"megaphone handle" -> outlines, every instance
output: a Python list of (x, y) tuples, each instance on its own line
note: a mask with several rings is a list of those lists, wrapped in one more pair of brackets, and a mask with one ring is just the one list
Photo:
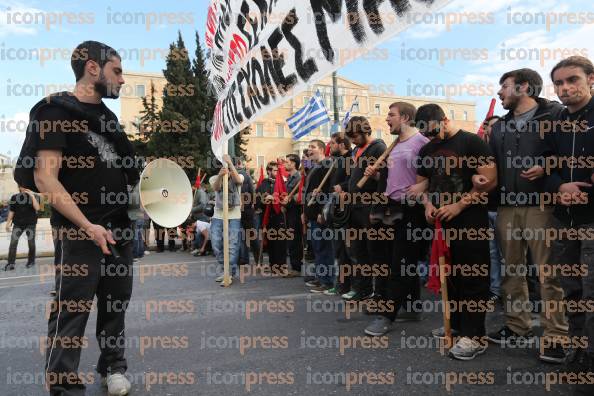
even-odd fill
[(118, 250), (116, 249), (115, 245), (112, 244), (108, 242), (107, 244), (112, 256), (114, 259), (118, 259), (121, 257)]

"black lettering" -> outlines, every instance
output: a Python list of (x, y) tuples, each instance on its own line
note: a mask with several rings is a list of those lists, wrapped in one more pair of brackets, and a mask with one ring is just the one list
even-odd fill
[[(239, 93), (241, 100), (241, 105), (245, 118), (248, 119), (251, 117), (252, 113), (250, 109), (246, 107), (245, 97), (244, 92), (242, 85), (242, 81), (246, 81), (246, 77), (244, 70), (243, 69), (238, 73), (237, 80), (237, 84)], [(246, 83), (248, 86), (247, 81)], [(249, 90), (249, 85), (248, 88)]]
[(383, 3), (384, 0), (364, 0), (363, 8), (367, 16), (368, 22), (371, 28), (375, 34), (379, 35), (383, 33), (385, 29), (384, 28), (378, 8), (379, 4)]
[(311, 7), (314, 15), (314, 19), (320, 48), (325, 49), (324, 54), (327, 61), (333, 63), (335, 58), (335, 52), (332, 47), (329, 39), (327, 29), (325, 17), (325, 11), (329, 16), (333, 24), (335, 23), (340, 19), (342, 11), (342, 0), (310, 0)]
[[(257, 59), (253, 58), (252, 61), (252, 85), (256, 88), (254, 88), (259, 102), (260, 102), (264, 105), (268, 105), (270, 101), (270, 96), (268, 91), (269, 87), (265, 79), (263, 71), (261, 66)], [(257, 76), (260, 79), (259, 84), (256, 80)], [(257, 107), (260, 108), (260, 106)]]
[(284, 36), (278, 27), (271, 35), (268, 40), (268, 43), (272, 51), (273, 57), (274, 73), (277, 78), (275, 82), (277, 83), (277, 88), (282, 96), (285, 96), (287, 91), (291, 90), (297, 83), (297, 78), (295, 74), (287, 76), (284, 75), (282, 69), (285, 64), (284, 55), (278, 51), (278, 45)]
[(304, 63), (303, 60), (302, 46), (299, 40), (292, 32), (292, 30), (299, 20), (295, 9), (292, 9), (284, 20), (281, 26), (282, 31), (286, 39), (295, 51), (295, 63), (297, 72), (302, 80), (306, 82), (310, 79), (313, 74), (318, 71), (315, 61), (311, 58)]

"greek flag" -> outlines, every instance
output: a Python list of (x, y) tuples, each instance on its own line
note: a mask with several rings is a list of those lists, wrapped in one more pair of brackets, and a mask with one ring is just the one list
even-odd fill
[(350, 109), (345, 115), (342, 125), (343, 130), (345, 129), (351, 117), (351, 114), (354, 108), (354, 106), (359, 104), (357, 98), (359, 97), (355, 97), (355, 98)]
[(318, 127), (330, 121), (327, 111), (323, 102), (321, 94), (318, 91), (310, 100), (306, 105), (289, 118), (287, 119), (287, 123), (293, 134), (293, 140), (297, 140), (306, 135)]

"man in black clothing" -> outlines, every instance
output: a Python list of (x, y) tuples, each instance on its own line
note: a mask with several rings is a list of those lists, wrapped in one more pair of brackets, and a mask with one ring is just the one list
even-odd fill
[[(594, 157), (594, 99), (591, 93), (591, 88), (594, 84), (594, 65), (586, 57), (572, 56), (560, 62), (552, 69), (551, 76), (557, 95), (566, 108), (559, 117), (559, 121), (554, 132), (546, 135), (549, 153), (550, 176), (546, 178), (548, 191), (557, 197), (554, 213), (553, 226), (558, 235), (552, 242), (551, 264), (555, 265), (572, 266), (571, 276), (562, 276), (561, 281), (568, 307), (575, 307), (567, 310), (569, 325), (569, 335), (573, 340), (585, 337), (587, 348), (575, 348), (570, 355), (568, 361), (577, 372), (594, 372), (594, 314), (591, 309), (576, 308), (594, 300), (594, 242), (592, 236), (594, 232), (594, 207), (593, 168), (590, 160)], [(575, 394), (586, 395), (594, 395), (594, 384), (577, 384)]]
[(308, 143), (308, 157), (311, 161), (310, 168), (305, 181), (303, 193), (303, 206), (302, 222), (308, 225), (307, 239), (311, 241), (314, 254), (315, 268), (315, 279), (305, 283), (312, 293), (323, 293), (333, 287), (334, 275), (333, 266), (334, 262), (333, 237), (326, 232), (328, 228), (323, 220), (322, 211), (323, 205), (327, 202), (331, 186), (327, 181), (322, 187), (321, 182), (332, 166), (332, 161), (325, 156), (325, 145), (323, 141), (316, 139)]
[(250, 175), (246, 170), (244, 162), (242, 158), (236, 158), (235, 162), (238, 173), (242, 175), (244, 179), (241, 188), (241, 234), (240, 250), (239, 261), (239, 265), (249, 264), (250, 261), (249, 256), (250, 249), (254, 257), (254, 261), (257, 261), (259, 248), (258, 239), (254, 237), (258, 233), (254, 228), (254, 218), (255, 214), (254, 207), (254, 201), (253, 199), (255, 190), (253, 181)]
[(374, 241), (367, 236), (370, 230), (376, 227), (371, 225), (370, 216), (373, 200), (377, 197), (378, 181), (370, 177), (361, 189), (356, 185), (362, 178), (367, 167), (374, 164), (387, 148), (383, 140), (371, 137), (372, 129), (367, 118), (355, 116), (350, 119), (345, 129), (345, 134), (354, 143), (353, 158), (347, 190), (351, 207), (350, 212), (349, 228), (356, 233), (356, 238), (350, 242), (349, 253), (353, 264), (351, 272), (351, 291), (341, 296), (347, 300), (363, 300), (373, 295), (373, 277), (366, 275), (372, 272)]
[[(283, 201), (286, 211), (287, 232), (288, 240), (287, 240), (289, 259), (291, 268), (287, 273), (288, 277), (301, 276), (303, 260), (303, 236), (301, 222), (302, 205), (299, 201), (299, 191), (297, 190), (291, 197), (287, 196)], [(299, 172), (300, 164), (300, 158), (295, 154), (287, 154), (286, 169), (289, 175), (286, 184), (287, 194), (290, 194), (296, 187), (298, 190), (301, 180), (301, 173)]]
[[(333, 157), (336, 162), (334, 171), (331, 178), (331, 185), (334, 193), (341, 194), (348, 190), (352, 152), (350, 139), (343, 133), (336, 132), (332, 135), (330, 141), (330, 151)], [(338, 232), (342, 230), (336, 229), (336, 238), (334, 244), (334, 250), (338, 273), (334, 288), (324, 293), (327, 295), (341, 295), (347, 293), (351, 290), (351, 276), (345, 269), (352, 264), (347, 248), (344, 233)]]
[[(471, 360), (486, 350), (486, 342), (482, 339), (485, 335), (485, 317), (488, 306), (490, 278), (489, 273), (490, 262), (488, 234), (489, 225), (486, 204), (486, 194), (497, 185), (497, 174), (493, 157), (487, 144), (475, 134), (456, 129), (439, 106), (434, 104), (429, 104), (420, 107), (417, 112), (416, 123), (421, 132), (426, 136), (435, 138), (420, 149), (417, 167), (418, 182), (429, 182), (424, 200), (426, 220), (432, 225), (437, 218), (442, 223), (451, 254), (451, 270), (448, 279), (448, 292), (452, 308), (451, 313), (452, 334), (460, 337), (449, 353), (451, 357), (461, 360)], [(435, 337), (443, 337), (443, 332), (439, 329), (432, 332)]]
[[(97, 295), (97, 321), (96, 334), (101, 352), (96, 368), (110, 394), (124, 395), (130, 391), (130, 384), (124, 375), (128, 367), (124, 356), (125, 334), (125, 313), (132, 291), (132, 242), (134, 234), (127, 213), (130, 187), (138, 182), (139, 174), (135, 159), (133, 149), (116, 117), (103, 102), (102, 98), (117, 98), (121, 87), (124, 83), (120, 56), (115, 50), (100, 42), (88, 41), (79, 45), (74, 51), (71, 63), (77, 82), (73, 93), (61, 93), (42, 100), (32, 109), (29, 127), (21, 155), (23, 160), (30, 154), (35, 158), (34, 181), (39, 191), (48, 196), (52, 207), (52, 223), (57, 229), (62, 242), (61, 261), (56, 272), (56, 296), (50, 307), (45, 371), (47, 387), (52, 395), (83, 395), (89, 378), (78, 377), (78, 366), (88, 317)], [(80, 271), (73, 271), (75, 264)]]
[(40, 209), (39, 203), (33, 192), (23, 187), (19, 187), (19, 193), (12, 196), (9, 201), (9, 210), (6, 222), (6, 231), (10, 232), (11, 222), (13, 225), (8, 255), (8, 261), (4, 271), (15, 270), (15, 264), (18, 242), (22, 234), (25, 233), (28, 241), (28, 258), (26, 266), (28, 268), (35, 264), (35, 235), (37, 220), (37, 213)]

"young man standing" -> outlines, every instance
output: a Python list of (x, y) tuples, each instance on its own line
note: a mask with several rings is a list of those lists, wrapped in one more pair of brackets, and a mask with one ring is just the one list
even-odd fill
[[(82, 340), (95, 295), (97, 299), (97, 338), (101, 352), (96, 368), (110, 394), (125, 395), (130, 391), (130, 384), (124, 375), (127, 369), (125, 356), (125, 311), (130, 299), (132, 290), (132, 229), (127, 209), (128, 187), (136, 184), (139, 178), (137, 167), (122, 167), (121, 164), (135, 163), (133, 148), (115, 116), (103, 102), (103, 98), (118, 98), (120, 89), (124, 82), (120, 55), (112, 48), (96, 41), (86, 41), (74, 50), (71, 63), (76, 79), (74, 93), (61, 93), (42, 100), (31, 110), (31, 119), (21, 156), (36, 156), (34, 181), (39, 191), (48, 196), (52, 207), (52, 225), (56, 227), (61, 241), (61, 259), (56, 272), (56, 293), (49, 316), (45, 371), (47, 384), (52, 395), (83, 395), (85, 391), (84, 381), (78, 377), (78, 368), (82, 346), (80, 342), (64, 344), (63, 340)], [(76, 265), (83, 269), (77, 274), (63, 270)], [(85, 166), (74, 160), (81, 158), (85, 159)]]
[[(243, 181), (243, 176), (239, 174), (234, 165), (230, 156), (225, 154), (223, 158), (226, 165), (221, 168), (218, 175), (213, 176), (209, 179), (209, 183), (215, 193), (215, 199), (214, 214), (211, 220), (210, 233), (212, 246), (219, 265), (220, 272), (223, 273), (224, 258), (223, 239), (228, 237), (229, 245), (229, 258), (231, 281), (238, 273), (238, 263), (240, 251), (241, 217), (241, 188)], [(228, 235), (223, 235), (223, 176), (229, 174), (228, 207), (229, 228)], [(221, 286), (225, 286), (222, 281), (224, 276), (222, 274), (215, 279), (216, 282), (221, 282)]]
[[(330, 151), (336, 162), (335, 166), (335, 170), (330, 181), (334, 193), (344, 195), (348, 189), (348, 183), (350, 175), (349, 168), (351, 164), (352, 157), (351, 144), (350, 139), (343, 133), (334, 133), (329, 143), (330, 147)], [(335, 228), (336, 232), (336, 238), (333, 244), (337, 271), (335, 286), (324, 293), (327, 295), (341, 295), (350, 292), (351, 288), (351, 279), (349, 274), (345, 272), (346, 268), (352, 264), (347, 249), (344, 233), (340, 232), (341, 230)]]
[[(298, 190), (289, 200), (288, 196), (282, 202), (286, 210), (286, 216), (287, 236), (293, 235), (287, 242), (289, 258), (291, 268), (286, 275), (290, 277), (301, 276), (303, 260), (303, 236), (301, 222), (301, 211), (302, 207), (298, 199)], [(286, 189), (288, 194), (292, 192), (294, 188), (300, 184), (301, 180), (301, 175), (299, 170), (300, 166), (300, 158), (295, 154), (287, 154), (286, 159), (285, 166), (289, 176), (286, 183)]]
[[(385, 240), (378, 250), (385, 252), (380, 263), (389, 265), (389, 276), (383, 284), (381, 294), (386, 303), (386, 307), (392, 306), (394, 308), (380, 313), (365, 330), (366, 335), (380, 336), (388, 332), (397, 316), (398, 310), (404, 307), (407, 301), (412, 302), (420, 300), (420, 283), (417, 271), (417, 264), (425, 252), (423, 248), (428, 245), (421, 240), (416, 240), (407, 236), (413, 230), (425, 227), (424, 210), (422, 203), (407, 199), (407, 193), (410, 187), (416, 183), (416, 170), (413, 166), (420, 150), (429, 140), (419, 132), (414, 126), (416, 114), (416, 109), (412, 104), (404, 102), (396, 102), (391, 105), (386, 119), (391, 135), (397, 136), (398, 143), (391, 152), (386, 164), (387, 172), (386, 190), (381, 192), (388, 196), (389, 201), (387, 206), (391, 212), (401, 214), (394, 224), (389, 225), (394, 236), (394, 240)], [(365, 172), (367, 176), (378, 177), (381, 172), (373, 172), (372, 168), (368, 167)], [(408, 318), (419, 320), (420, 313), (414, 312), (406, 312)]]
[[(544, 170), (540, 159), (545, 149), (545, 143), (541, 133), (550, 127), (561, 111), (563, 106), (538, 97), (542, 89), (542, 79), (536, 71), (529, 69), (520, 69), (505, 73), (500, 80), (501, 88), (498, 94), (504, 108), (510, 112), (500, 121), (493, 125), (489, 141), (497, 163), (499, 190), (497, 196), (498, 209), (496, 227), (505, 262), (501, 288), (506, 323), (501, 329), (488, 335), (489, 341), (499, 344), (532, 346), (534, 339), (531, 320), (531, 310), (524, 308), (529, 305), (528, 287), (525, 275), (527, 271), (526, 255), (528, 249), (541, 279), (541, 294), (544, 308), (541, 312), (541, 323), (544, 328), (544, 340), (559, 340), (567, 336), (567, 323), (563, 309), (549, 309), (551, 301), (559, 308), (563, 297), (559, 276), (549, 270), (550, 250), (545, 239), (519, 237), (517, 231), (527, 229), (544, 229), (551, 226), (553, 208), (540, 202), (545, 192)], [(562, 346), (554, 342), (546, 342), (547, 348), (541, 348), (540, 359), (550, 363), (561, 363), (566, 358)]]
[(36, 252), (35, 239), (37, 219), (37, 213), (40, 209), (40, 205), (33, 192), (23, 187), (19, 187), (19, 193), (12, 196), (9, 201), (9, 210), (6, 222), (6, 232), (10, 232), (11, 224), (13, 224), (10, 242), (8, 256), (8, 261), (4, 271), (15, 270), (15, 265), (18, 242), (22, 234), (26, 234), (28, 245), (28, 259), (26, 265), (27, 269), (31, 267), (35, 264), (35, 256)]
[[(331, 160), (325, 157), (325, 144), (320, 140), (312, 140), (308, 146), (309, 158), (311, 165), (304, 187), (304, 207), (302, 217), (303, 223), (309, 224), (308, 231), (308, 237), (311, 241), (314, 253), (315, 267), (315, 280), (306, 282), (306, 286), (311, 288), (311, 293), (323, 293), (327, 290), (332, 288), (334, 280), (333, 266), (334, 262), (333, 243), (331, 238), (328, 238), (328, 233), (323, 233), (327, 228), (323, 221), (322, 212), (323, 204), (327, 201), (330, 190), (330, 183), (326, 183), (321, 189), (320, 185), (324, 177), (332, 165)], [(313, 202), (310, 203), (313, 197)]]
[[(448, 290), (451, 307), (451, 319), (452, 335), (460, 337), (449, 352), (451, 357), (461, 360), (470, 360), (486, 351), (485, 334), (485, 319), (489, 294), (489, 249), (488, 238), (479, 236), (488, 232), (489, 228), (486, 201), (482, 202), (479, 194), (493, 189), (497, 182), (497, 171), (488, 145), (475, 134), (456, 129), (440, 107), (434, 103), (419, 107), (416, 117), (416, 124), (424, 135), (435, 137), (420, 150), (417, 168), (418, 182), (429, 182), (424, 201), (426, 220), (432, 225), (437, 218), (441, 223), (450, 249), (452, 266), (448, 280)], [(433, 332), (434, 337), (443, 338), (443, 329), (438, 329)], [(480, 190), (473, 186), (473, 178), (481, 186)], [(475, 230), (471, 237), (467, 230)]]
[[(594, 169), (588, 159), (594, 158), (594, 102), (591, 91), (594, 81), (594, 66), (589, 59), (578, 56), (572, 56), (560, 62), (552, 69), (551, 76), (557, 95), (566, 108), (559, 117), (560, 123), (555, 133), (547, 135), (547, 141), (550, 153), (558, 165), (552, 169), (551, 175), (547, 179), (548, 190), (558, 196), (554, 212), (553, 228), (558, 231), (558, 237), (552, 242), (552, 265), (570, 265), (572, 269), (570, 276), (563, 276), (561, 280), (568, 306), (569, 334), (574, 342), (580, 338), (587, 341), (587, 348), (574, 348), (567, 361), (578, 371), (583, 372), (594, 371), (594, 314), (591, 309), (578, 308), (583, 304), (594, 300), (594, 241), (586, 235), (594, 234), (594, 189), (592, 185)], [(585, 395), (594, 395), (594, 384), (581, 384), (576, 387), (576, 394)]]
[(356, 231), (357, 238), (351, 242), (349, 254), (353, 262), (353, 266), (351, 282), (352, 287), (351, 291), (343, 295), (343, 299), (356, 301), (367, 299), (373, 295), (373, 278), (369, 276), (372, 264), (372, 254), (374, 246), (374, 241), (367, 237), (368, 231), (372, 228), (370, 216), (372, 206), (371, 202), (378, 189), (378, 180), (370, 177), (360, 189), (357, 185), (368, 166), (374, 163), (386, 151), (386, 144), (380, 139), (375, 139), (371, 136), (372, 130), (368, 120), (363, 117), (355, 116), (350, 119), (345, 129), (346, 136), (350, 138), (354, 145), (352, 167), (347, 190), (350, 197), (351, 206), (350, 213), (349, 228)]

